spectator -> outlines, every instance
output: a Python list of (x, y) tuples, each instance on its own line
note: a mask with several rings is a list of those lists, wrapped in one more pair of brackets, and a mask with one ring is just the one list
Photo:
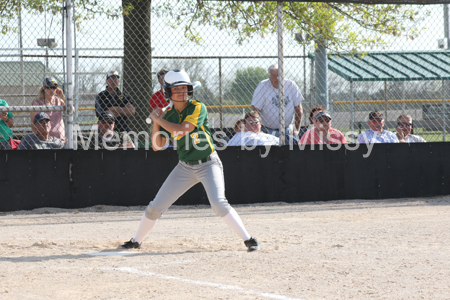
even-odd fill
[(109, 113), (103, 113), (98, 120), (98, 132), (96, 140), (91, 138), (90, 149), (107, 149), (114, 150), (118, 148), (136, 148), (130, 137), (126, 132), (115, 133), (114, 130), (115, 122), (115, 118), (113, 114)]
[(368, 126), (369, 124), (370, 129), (360, 134), (357, 139), (357, 143), (364, 143), (368, 144), (375, 143), (399, 143), (397, 136), (393, 133), (389, 131), (384, 130), (385, 121), (382, 113), (378, 111), (374, 111), (369, 114)]
[(157, 78), (159, 83), (161, 87), (161, 89), (151, 96), (150, 101), (150, 109), (151, 111), (156, 108), (158, 107), (162, 108), (168, 105), (168, 103), (165, 98), (164, 91), (164, 78), (165, 74), (169, 72), (167, 69), (162, 68), (157, 74)]
[(245, 119), (240, 119), (235, 123), (234, 128), (235, 133), (238, 133), (243, 131), (245, 124)]
[(412, 117), (408, 114), (401, 114), (397, 119), (397, 123), (396, 134), (398, 139), (400, 143), (415, 143), (426, 142), (423, 138), (417, 135), (415, 135), (411, 134), (412, 128)]
[(313, 128), (309, 129), (301, 138), (300, 144), (347, 144), (345, 136), (338, 130), (333, 128), (331, 123), (332, 119), (330, 115), (324, 110), (317, 110), (313, 112)]
[[(259, 112), (261, 116), (262, 130), (263, 132), (279, 136), (279, 113), (278, 68), (278, 64), (273, 64), (268, 69), (269, 78), (259, 83), (253, 95), (252, 103), (253, 109)], [(286, 133), (297, 137), (300, 129), (303, 112), (301, 102), (303, 101), (303, 97), (298, 87), (293, 81), (285, 80), (284, 82), (285, 98), (285, 121)], [(292, 122), (295, 114), (294, 132), (290, 132), (289, 127)]]
[(60, 149), (64, 147), (63, 141), (55, 137), (50, 135), (51, 129), (51, 120), (47, 113), (41, 112), (36, 114), (33, 121), (34, 133), (25, 135), (22, 139), (18, 149), (21, 150), (49, 149)]
[(322, 105), (318, 105), (310, 110), (309, 117), (308, 116), (309, 122), (309, 123), (307, 127), (302, 128), (299, 132), (298, 138), (301, 139), (305, 132), (306, 133), (309, 129), (313, 128), (314, 124), (313, 117), (315, 112), (318, 111), (323, 111), (324, 109)]
[(237, 146), (240, 145), (240, 142), (242, 138), (242, 134), (244, 133), (245, 121), (245, 119), (240, 119), (235, 123), (234, 127), (234, 131), (235, 133), (232, 137), (227, 143), (228, 146)]
[(130, 131), (127, 121), (129, 116), (135, 115), (135, 106), (128, 94), (119, 90), (118, 86), (120, 77), (118, 71), (108, 71), (106, 78), (106, 82), (107, 86), (105, 90), (99, 93), (97, 96), (95, 105), (97, 117), (100, 117), (105, 112), (113, 114), (115, 118), (115, 122), (114, 131), (121, 132), (126, 132)]
[[(35, 106), (65, 106), (65, 97), (62, 89), (58, 87), (57, 81), (53, 77), (49, 77), (44, 79), (43, 84), (39, 91), (38, 99), (33, 100), (32, 105)], [(47, 111), (45, 112), (50, 118), (50, 123), (51, 127), (50, 132), (50, 136), (56, 137), (58, 139), (66, 143), (65, 132), (65, 128), (63, 118), (63, 111)], [(35, 117), (39, 112), (32, 112), (30, 115), (30, 120), (33, 125)]]
[(248, 146), (261, 145), (279, 145), (279, 138), (273, 135), (261, 132), (261, 124), (258, 111), (250, 111), (245, 115), (244, 122), (244, 126), (239, 128), (240, 131), (228, 142), (228, 146), (237, 146), (244, 145)]
[[(12, 112), (0, 112), (0, 150), (6, 150), (11, 149), (10, 138), (11, 140), (13, 136), (11, 128), (15, 125), (14, 124), (13, 116)], [(4, 100), (0, 99), (0, 107), (4, 106), (8, 106), (8, 103)]]

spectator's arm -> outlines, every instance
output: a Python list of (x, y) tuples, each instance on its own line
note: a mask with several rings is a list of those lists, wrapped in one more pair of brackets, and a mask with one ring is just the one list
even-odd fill
[(129, 134), (124, 134), (123, 137), (123, 144), (118, 148), (125, 148), (132, 149), (136, 148), (133, 142), (129, 136), (127, 135)]
[(8, 112), (4, 113), (0, 113), (0, 120), (1, 120), (10, 128), (14, 126), (14, 122), (13, 120), (12, 113)]
[(297, 136), (299, 131), (301, 127), (301, 123), (303, 115), (303, 112), (302, 105), (300, 104), (294, 108), (295, 112), (295, 122), (294, 135)]
[(62, 105), (65, 105), (65, 96), (62, 89), (61, 88), (57, 88), (56, 91), (56, 93), (57, 97), (61, 99), (62, 101)]
[(128, 116), (135, 115), (136, 110), (134, 106), (130, 103), (128, 103), (124, 106), (126, 107), (121, 107), (115, 106), (109, 107), (108, 111), (114, 115), (115, 117), (122, 116)]
[(133, 142), (129, 141), (125, 141), (119, 148), (133, 149), (136, 148)]
[(9, 117), (3, 122), (10, 128), (12, 128), (14, 125), (14, 121), (13, 117)]

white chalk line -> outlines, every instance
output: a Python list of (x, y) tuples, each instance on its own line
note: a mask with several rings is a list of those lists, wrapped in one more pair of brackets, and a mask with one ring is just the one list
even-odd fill
[(182, 260), (180, 261), (164, 262), (159, 263), (147, 264), (143, 267), (151, 266), (168, 265), (176, 264), (180, 264), (196, 262), (196, 260)]
[(241, 291), (248, 294), (252, 294), (260, 296), (274, 299), (287, 300), (304, 300), (297, 298), (290, 298), (286, 296), (276, 294), (260, 292), (251, 290), (247, 290), (241, 287), (233, 285), (229, 285), (217, 283), (207, 282), (180, 278), (146, 271), (141, 271), (135, 268), (127, 267), (122, 267), (118, 268), (100, 268), (103, 270), (109, 270), (125, 272), (136, 274), (156, 277), (164, 279), (175, 280), (191, 284), (218, 288), (220, 289)]

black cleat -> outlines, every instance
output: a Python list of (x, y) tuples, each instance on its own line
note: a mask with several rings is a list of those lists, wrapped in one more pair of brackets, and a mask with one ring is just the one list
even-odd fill
[(261, 248), (256, 238), (251, 237), (249, 240), (244, 241), (245, 244), (248, 249), (249, 252), (257, 250), (260, 250)]
[(131, 239), (129, 239), (131, 240), (126, 242), (120, 247), (127, 249), (132, 249), (134, 248), (139, 249), (141, 245), (140, 243), (136, 242), (135, 243), (133, 238)]

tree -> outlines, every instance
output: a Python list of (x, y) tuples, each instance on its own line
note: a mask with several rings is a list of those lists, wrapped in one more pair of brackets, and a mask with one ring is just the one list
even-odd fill
[(148, 130), (148, 126), (145, 121), (149, 114), (149, 107), (148, 102), (152, 94), (151, 53), (151, 0), (122, 0), (123, 7), (132, 7), (134, 8), (124, 15), (124, 71), (123, 77), (124, 89), (131, 97), (136, 105), (136, 112), (135, 117), (131, 120), (132, 124), (131, 128), (136, 132), (143, 132)]
[[(287, 2), (283, 2), (284, 21), (284, 30), (293, 34), (299, 33), (315, 41), (327, 41), (327, 48), (341, 50), (345, 49), (355, 51), (364, 46), (368, 47), (385, 45), (387, 36), (403, 36), (412, 40), (418, 33), (419, 29), (414, 27), (424, 18), (423, 6), (391, 5), (376, 5), (345, 3)], [(160, 4), (153, 8), (156, 12), (173, 16), (169, 22), (173, 27), (184, 26), (185, 30), (185, 35), (189, 40), (199, 43), (203, 40), (196, 26), (209, 25), (236, 35), (237, 42), (241, 43), (246, 39), (256, 36), (263, 37), (268, 34), (276, 32), (277, 28), (274, 24), (277, 19), (277, 1), (218, 1), (196, 0), (180, 0), (176, 1), (171, 0)], [(307, 38), (302, 41), (305, 45), (311, 45)]]
[[(3, 0), (0, 3), (0, 28), (2, 33), (5, 34), (11, 31), (17, 31), (16, 19), (21, 9), (37, 14), (45, 12), (56, 15), (61, 13), (62, 4), (60, 0)], [(134, 7), (128, 3), (121, 6), (112, 6), (110, 1), (92, 0), (72, 0), (72, 4), (74, 5), (76, 14), (74, 19), (75, 25), (79, 28), (83, 20), (92, 19), (97, 15), (104, 14), (109, 18), (118, 18), (123, 15), (127, 15)]]
[(253, 94), (260, 81), (269, 78), (266, 70), (260, 67), (248, 67), (248, 68), (235, 71), (237, 72), (227, 92), (225, 93), (224, 98), (227, 100), (231, 100), (238, 104), (243, 105), (250, 105), (252, 100)]

